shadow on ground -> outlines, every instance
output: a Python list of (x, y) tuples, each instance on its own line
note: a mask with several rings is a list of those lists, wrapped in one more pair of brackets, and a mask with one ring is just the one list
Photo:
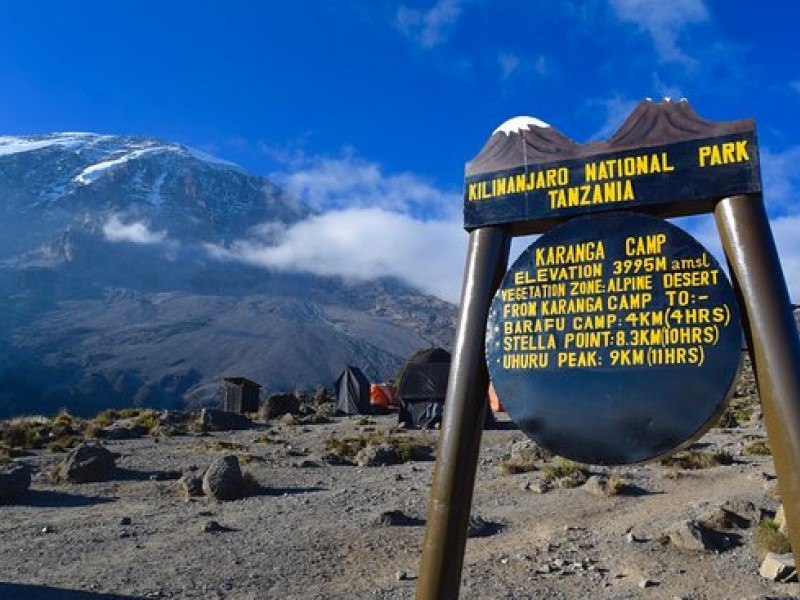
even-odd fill
[(160, 470), (146, 471), (131, 469), (117, 467), (114, 475), (114, 479), (122, 481), (164, 481), (177, 480), (181, 477), (182, 472), (175, 470)]
[(116, 600), (145, 600), (140, 596), (127, 596), (103, 593), (95, 593), (87, 591), (67, 589), (31, 584), (23, 584), (0, 582), (0, 597), (4, 600)]
[[(107, 503), (116, 501), (116, 498), (112, 498), (96, 496), (87, 496), (56, 491), (29, 489), (23, 498), (15, 504), (40, 507), (73, 508)], [(0, 598), (5, 598), (4, 594), (0, 593)]]

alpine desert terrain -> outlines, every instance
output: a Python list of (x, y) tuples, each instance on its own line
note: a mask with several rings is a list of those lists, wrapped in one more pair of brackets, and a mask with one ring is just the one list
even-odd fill
[[(5, 466), (26, 464), (32, 477), (28, 489), (0, 504), (0, 599), (196, 598), (259, 599), (398, 599), (415, 597), (438, 432), (398, 429), (396, 413), (373, 416), (334, 416), (325, 404), (308, 404), (280, 416), (263, 413), (243, 430), (213, 421), (221, 415), (210, 411), (181, 425), (178, 413), (108, 411), (89, 422), (62, 413), (47, 424), (41, 418), (26, 450), (11, 445), (23, 419), (3, 422)], [(789, 550), (774, 520), (781, 500), (751, 375), (746, 374), (721, 422), (690, 448), (663, 462), (614, 468), (575, 464), (549, 455), (524, 436), (502, 413), (483, 435), (460, 593), (464, 599), (664, 599), (705, 600), (797, 598), (797, 583), (776, 581), (759, 573), (764, 553)], [(80, 440), (69, 433), (96, 438), (89, 445), (114, 463), (93, 482), (77, 483), (65, 461)], [(227, 498), (218, 483), (234, 485)]]

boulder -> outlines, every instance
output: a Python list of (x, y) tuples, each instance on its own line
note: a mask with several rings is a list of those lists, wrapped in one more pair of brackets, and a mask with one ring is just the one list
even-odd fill
[(62, 462), (57, 465), (52, 474), (53, 483), (84, 483), (108, 481), (113, 475), (115, 468), (115, 455), (101, 445), (94, 442), (84, 442), (72, 450)]
[(275, 394), (267, 398), (260, 411), (260, 417), (264, 420), (270, 420), (288, 414), (299, 414), (300, 406), (300, 401), (295, 394)]
[(693, 551), (708, 551), (721, 552), (731, 548), (734, 544), (733, 538), (710, 528), (694, 520), (677, 522), (666, 530), (665, 535), (674, 546), (681, 549)]
[(203, 429), (207, 431), (216, 431), (239, 430), (249, 429), (252, 425), (252, 421), (242, 414), (207, 408), (202, 408), (199, 418), (199, 421)]
[(783, 554), (767, 553), (763, 561), (759, 571), (761, 576), (772, 581), (781, 582), (793, 582), (798, 580), (795, 562), (792, 554)]
[(26, 464), (17, 462), (13, 462), (8, 464), (0, 466), (0, 503), (7, 502), (11, 502), (23, 496), (29, 487), (31, 482), (31, 476), (30, 467)]
[(104, 428), (106, 439), (119, 440), (139, 438), (148, 434), (148, 429), (139, 423), (136, 418), (128, 418), (117, 420)]
[(399, 464), (401, 461), (400, 457), (395, 447), (389, 444), (381, 444), (377, 445), (368, 445), (358, 452), (356, 456), (356, 461), (358, 466), (383, 466)]
[(510, 461), (518, 463), (532, 462), (542, 460), (546, 460), (552, 457), (552, 453), (539, 445), (535, 441), (528, 439), (512, 441), (510, 449)]
[(226, 455), (214, 461), (205, 472), (202, 481), (202, 490), (208, 496), (217, 500), (224, 501), (239, 499), (243, 496), (243, 479), (237, 455)]

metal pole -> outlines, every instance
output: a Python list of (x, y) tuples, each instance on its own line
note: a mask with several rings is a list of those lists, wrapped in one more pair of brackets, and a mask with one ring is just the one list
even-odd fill
[(470, 233), (468, 253), (461, 295), (461, 303), (442, 424), (427, 514), (427, 522), (416, 599), (421, 600), (445, 600), (458, 598), (477, 462), (486, 409), (489, 380), (485, 359), (485, 327), (492, 296), (500, 284), (506, 267), (511, 236), (503, 228), (491, 227), (474, 230)]
[(733, 279), (744, 305), (748, 342), (763, 408), (766, 426), (789, 531), (789, 536), (796, 563), (800, 565), (800, 338), (762, 197), (758, 194), (729, 197), (719, 202), (714, 211), (724, 249), (731, 267)]

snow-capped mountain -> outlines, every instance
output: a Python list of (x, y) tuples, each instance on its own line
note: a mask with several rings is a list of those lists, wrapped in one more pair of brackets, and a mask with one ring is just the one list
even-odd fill
[(354, 284), (300, 273), (280, 273), (216, 258), (207, 248), (222, 248), (263, 224), (292, 224), (313, 214), (311, 210), (264, 178), (247, 173), (242, 168), (190, 148), (144, 137), (62, 133), (19, 137), (0, 136), (0, 293), (5, 301), (0, 317), (0, 415), (52, 411), (63, 405), (83, 414), (103, 407), (135, 404), (163, 406), (213, 402), (222, 376), (247, 376), (273, 392), (329, 386), (345, 364), (357, 364), (374, 379), (392, 377), (403, 359), (421, 346), (450, 344), (454, 323), (453, 305), (419, 294), (396, 280)]

